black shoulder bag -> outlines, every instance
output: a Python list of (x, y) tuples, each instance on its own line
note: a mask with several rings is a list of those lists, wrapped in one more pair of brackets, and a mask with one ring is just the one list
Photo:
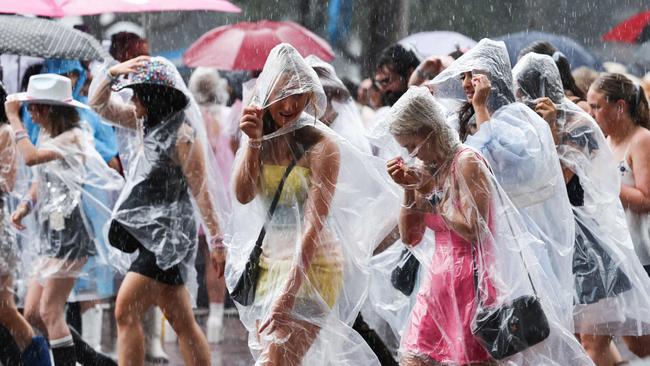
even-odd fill
[(395, 267), (391, 273), (391, 282), (394, 288), (398, 290), (406, 296), (410, 296), (414, 289), (420, 264), (416, 257), (407, 249), (404, 249), (400, 255), (400, 263)]
[(509, 357), (545, 340), (549, 336), (550, 330), (549, 325), (523, 257), (520, 252), (521, 258), (527, 273), (534, 295), (524, 295), (513, 300), (510, 304), (506, 304), (496, 307), (483, 306), (479, 293), (479, 278), (475, 253), (476, 247), (473, 245), (472, 252), (475, 290), (477, 301), (476, 325), (472, 328), (472, 332), (479, 342), (494, 359), (499, 360)]
[(250, 254), (244, 270), (236, 285), (230, 293), (233, 300), (244, 306), (251, 305), (255, 299), (255, 292), (260, 270), (259, 263), (260, 257), (262, 253), (262, 246), (266, 233), (266, 225), (271, 219), (274, 213), (282, 193), (284, 184), (287, 178), (299, 159), (299, 157), (295, 157), (287, 167), (278, 185), (267, 214), (265, 223), (262, 227), (254, 247)]

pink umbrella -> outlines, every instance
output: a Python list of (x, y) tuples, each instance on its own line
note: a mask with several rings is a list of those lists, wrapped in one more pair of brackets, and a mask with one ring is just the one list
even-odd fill
[(95, 0), (0, 0), (0, 12), (6, 13), (27, 14), (54, 17), (89, 15), (118, 12), (131, 12), (178, 11), (203, 10), (226, 12), (238, 12), (242, 10), (226, 0), (112, 0), (108, 1)]
[(326, 41), (305, 28), (293, 22), (276, 22), (265, 20), (254, 23), (243, 22), (232, 25), (221, 26), (206, 33), (191, 45), (183, 56), (183, 60), (186, 65), (192, 67), (205, 66), (225, 70), (261, 70), (271, 49), (278, 44), (285, 42), (291, 44), (300, 52), (302, 56), (315, 55), (326, 61), (331, 61), (334, 57), (334, 52)]

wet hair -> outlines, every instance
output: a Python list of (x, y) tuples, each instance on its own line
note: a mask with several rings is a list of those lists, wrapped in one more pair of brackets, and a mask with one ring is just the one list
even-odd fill
[(341, 80), (346, 87), (351, 96), (355, 101), (359, 98), (357, 93), (359, 85), (350, 79), (344, 76)]
[(28, 86), (30, 77), (34, 75), (41, 74), (43, 68), (43, 64), (42, 63), (38, 63), (30, 66), (27, 68), (21, 80), (20, 90), (25, 92)]
[(461, 142), (465, 142), (467, 137), (469, 134), (470, 121), (474, 115), (475, 111), (471, 102), (464, 102), (460, 108), (458, 112), (459, 130), (459, 137)]
[(109, 49), (109, 54), (118, 61), (123, 62), (136, 57), (144, 55), (149, 55), (149, 51), (148, 42), (136, 34), (128, 32), (119, 32), (111, 36), (111, 43)]
[(643, 89), (623, 74), (612, 73), (608, 73), (602, 75), (594, 81), (591, 87), (593, 90), (603, 94), (608, 103), (615, 102), (619, 100), (623, 100), (628, 104), (630, 113), (633, 120), (636, 125), (650, 129), (650, 111), (647, 98)]
[[(0, 124), (5, 124), (9, 123), (8, 120), (4, 106), (3, 102), (1, 107), (0, 105)], [(7, 93), (1, 81), (0, 83), (0, 101), (5, 101), (7, 96)]]
[(153, 126), (163, 121), (172, 115), (185, 109), (189, 102), (188, 98), (179, 90), (165, 86), (153, 84), (139, 84), (131, 87), (139, 100), (147, 111), (147, 116), (146, 118), (148, 125)]
[(411, 72), (416, 69), (420, 62), (420, 58), (413, 50), (409, 49), (398, 43), (390, 46), (384, 49), (379, 56), (378, 61), (376, 65), (376, 69), (379, 70), (385, 66), (390, 70), (396, 73), (405, 79), (405, 82), (408, 81)]
[(519, 59), (526, 54), (532, 52), (551, 56), (554, 60), (559, 70), (564, 90), (568, 90), (575, 96), (581, 99), (586, 99), (586, 92), (579, 87), (576, 83), (571, 72), (571, 65), (565, 55), (558, 51), (558, 49), (549, 42), (539, 41), (530, 44), (521, 51), (518, 57)]
[(47, 108), (49, 111), (48, 115), (49, 125), (49, 132), (51, 137), (55, 137), (69, 130), (80, 126), (80, 117), (79, 113), (75, 107), (60, 105), (33, 103), (36, 108)]

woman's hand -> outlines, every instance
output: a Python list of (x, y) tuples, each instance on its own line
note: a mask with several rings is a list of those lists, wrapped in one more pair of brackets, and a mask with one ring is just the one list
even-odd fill
[(135, 58), (134, 58), (113, 66), (109, 68), (108, 72), (110, 76), (115, 77), (122, 75), (126, 75), (137, 72), (140, 68), (144, 67), (149, 60), (150, 60), (150, 56), (140, 56)]
[(225, 248), (216, 248), (211, 251), (210, 256), (212, 264), (215, 269), (217, 273), (218, 278), (222, 278), (224, 274), (227, 252)]
[(406, 165), (401, 157), (397, 157), (388, 161), (387, 166), (387, 172), (396, 183), (401, 186), (411, 188), (415, 188), (420, 184), (421, 180), (416, 171)]
[(489, 79), (486, 75), (480, 74), (474, 74), (471, 81), (474, 89), (474, 94), (472, 98), (472, 104), (475, 109), (481, 108), (486, 106), (488, 97), (489, 97), (491, 90), (491, 83)]
[(5, 102), (4, 105), (5, 111), (8, 118), (15, 117), (19, 117), (21, 102), (12, 98), (10, 95)]
[(258, 333), (262, 333), (265, 332), (269, 334), (277, 333), (279, 338), (283, 339), (289, 336), (292, 331), (290, 327), (291, 323), (291, 313), (293, 309), (295, 301), (295, 296), (287, 292), (283, 292), (277, 299), (272, 307), (268, 318), (263, 322), (259, 328)]
[(553, 128), (557, 121), (557, 110), (555, 104), (547, 97), (543, 97), (535, 100), (533, 102), (535, 106), (534, 108), (535, 112), (539, 115)]
[(262, 120), (263, 110), (260, 108), (254, 106), (250, 106), (244, 108), (242, 116), (240, 120), (240, 129), (252, 140), (258, 140), (262, 138), (263, 132), (263, 124)]
[(20, 230), (24, 230), (26, 228), (25, 227), (22, 223), (23, 218), (27, 216), (29, 214), (30, 210), (27, 204), (28, 203), (21, 203), (17, 208), (15, 212), (13, 213), (11, 217), (11, 221), (14, 226)]

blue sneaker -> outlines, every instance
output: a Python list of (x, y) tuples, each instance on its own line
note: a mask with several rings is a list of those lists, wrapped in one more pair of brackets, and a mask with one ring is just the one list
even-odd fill
[(32, 338), (32, 342), (31, 342), (22, 353), (23, 364), (26, 366), (52, 366), (50, 356), (49, 347), (47, 341), (44, 337), (40, 336), (36, 336)]

